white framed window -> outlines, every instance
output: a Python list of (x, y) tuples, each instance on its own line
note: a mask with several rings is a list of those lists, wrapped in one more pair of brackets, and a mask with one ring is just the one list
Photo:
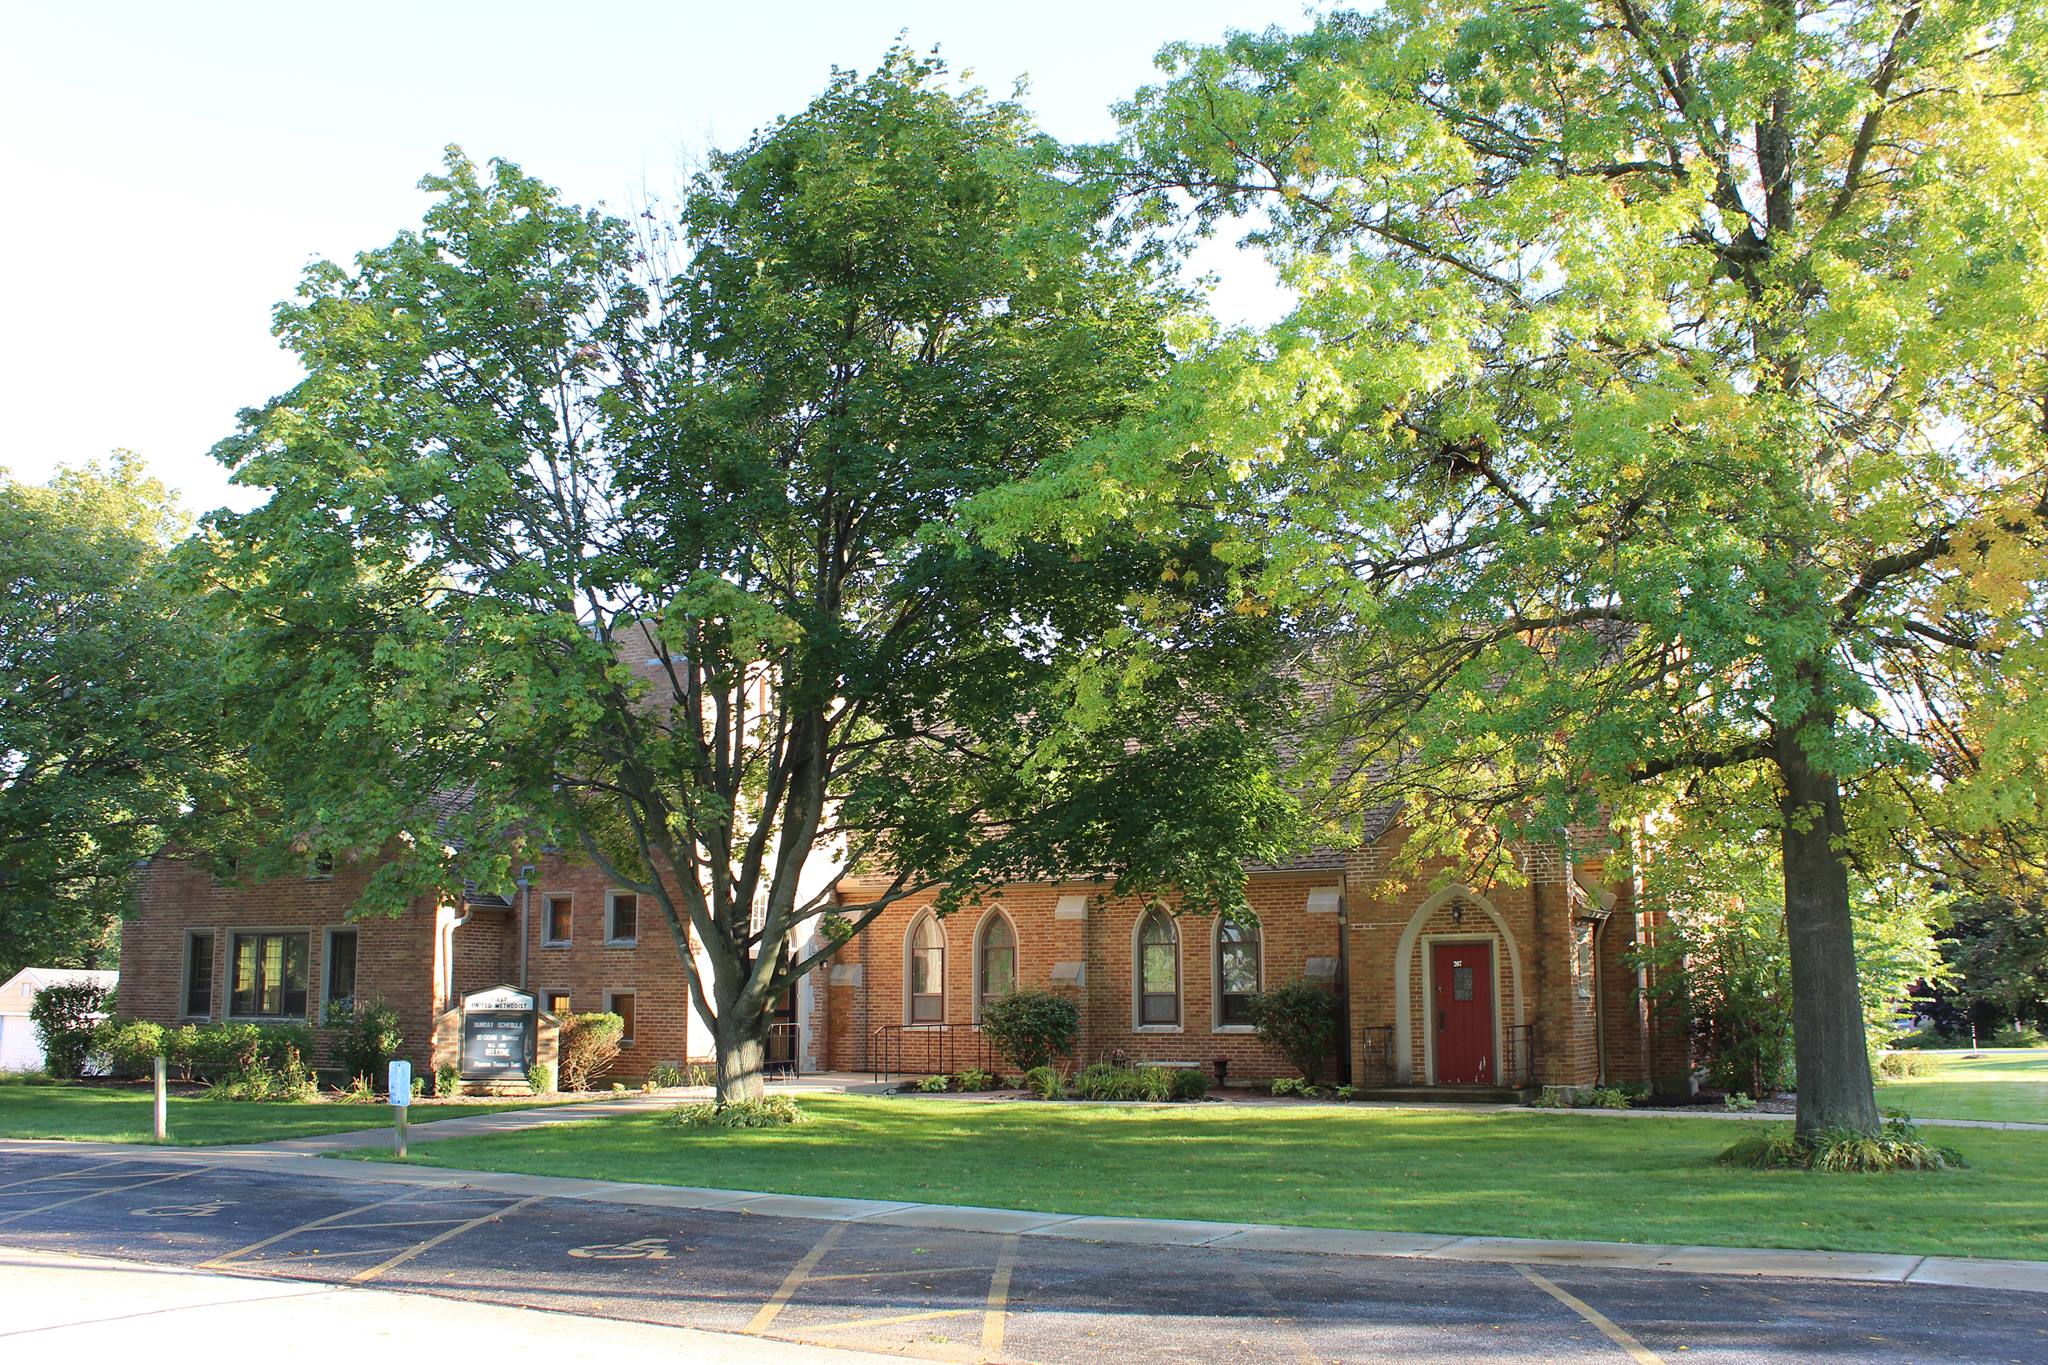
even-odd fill
[(913, 1024), (941, 1024), (945, 1018), (945, 970), (946, 942), (944, 930), (935, 915), (925, 911), (912, 925), (906, 938), (907, 967), (906, 976), (906, 1022)]
[(1003, 912), (993, 909), (984, 919), (977, 933), (975, 947), (975, 976), (974, 1017), (978, 1023), (983, 1003), (1014, 993), (1018, 984), (1017, 939), (1014, 927)]
[(632, 947), (637, 945), (639, 898), (633, 891), (607, 891), (606, 924), (606, 946)]
[(1255, 918), (1239, 922), (1219, 918), (1215, 940), (1216, 984), (1215, 1027), (1222, 1029), (1251, 1029), (1251, 1000), (1263, 989), (1262, 936), (1260, 924)]
[(1138, 1028), (1178, 1028), (1181, 1024), (1181, 973), (1179, 932), (1173, 916), (1163, 906), (1153, 906), (1138, 920), (1134, 953), (1135, 1023)]

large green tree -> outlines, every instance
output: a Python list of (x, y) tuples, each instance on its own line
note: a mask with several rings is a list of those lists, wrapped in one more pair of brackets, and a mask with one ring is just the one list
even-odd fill
[[(1751, 0), (1395, 0), (1385, 10), (1167, 52), (1167, 80), (1129, 105), (1122, 175), (1141, 225), (1248, 224), (1298, 299), (1289, 317), (1261, 336), (1226, 336), (1178, 370), (1156, 420), (1088, 450), (1044, 481), (1066, 524), (1089, 524), (1081, 508), (1144, 525), (1172, 525), (1194, 489), (1214, 489), (1278, 605), (1319, 617), (1356, 799), (1404, 801), (1416, 851), (1504, 850), (1682, 799), (1701, 774), (1752, 767), (1773, 795), (1794, 986), (1800, 1132), (1878, 1126), (1859, 1007), (1850, 885), (1924, 858), (1936, 817), (1977, 835), (2041, 822), (2044, 513), (2048, 513), (2047, 13), (2011, 3)], [(988, 501), (991, 526), (1044, 517), (1045, 493)]]
[[(1240, 609), (1238, 580), (1194, 534), (989, 552), (957, 534), (955, 508), (1126, 416), (1164, 367), (1177, 297), (1105, 239), (1103, 192), (1075, 183), (1021, 108), (955, 85), (936, 61), (897, 50), (869, 77), (841, 72), (810, 107), (713, 160), (677, 210), (627, 221), (573, 207), (511, 165), (449, 157), (422, 227), (344, 265), (316, 265), (278, 325), (308, 374), (220, 449), (241, 482), (271, 490), (261, 508), (215, 522), (213, 575), (237, 631), (229, 673), (286, 826), (340, 855), (381, 858), (363, 909), (388, 908), (429, 886), (504, 885), (521, 852), (551, 841), (581, 852), (657, 905), (682, 953), (692, 1002), (716, 1036), (721, 1096), (757, 1094), (772, 1003), (842, 940), (902, 896), (940, 886), (949, 906), (1002, 879), (1074, 875), (1184, 888), (1195, 904), (1226, 905), (1242, 894), (1239, 858), (1278, 846), (1294, 807), (1266, 773), (1273, 622)], [(882, 875), (853, 895), (848, 868)], [(793, 951), (817, 923), (824, 945)]]
[(135, 860), (154, 853), (192, 803), (206, 799), (216, 775), (214, 672), (201, 610), (165, 574), (166, 553), (187, 526), (168, 491), (132, 455), (118, 454), (107, 464), (61, 469), (43, 486), (0, 478), (0, 980), (24, 966), (109, 966)]

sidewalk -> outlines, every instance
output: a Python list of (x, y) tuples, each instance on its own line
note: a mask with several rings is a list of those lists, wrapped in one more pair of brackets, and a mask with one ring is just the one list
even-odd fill
[(622, 1360), (686, 1361), (706, 1365), (853, 1365), (901, 1361), (899, 1356), (685, 1328), (377, 1289), (191, 1270), (136, 1262), (9, 1248), (0, 1250), (0, 1319), (7, 1323), (4, 1335), (27, 1358), (42, 1360), (195, 1360), (218, 1356), (229, 1341), (290, 1342), (289, 1352), (300, 1365), (355, 1364), (366, 1359), (544, 1359), (552, 1365), (617, 1365)]
[[(407, 1131), (410, 1146), (437, 1139), (486, 1136), (595, 1119), (630, 1116), (712, 1098), (713, 1090), (709, 1086), (667, 1088), (653, 1092), (636, 1092), (610, 1099), (495, 1111), (413, 1125)], [(383, 1126), (251, 1145), (242, 1149), (314, 1154), (394, 1145), (395, 1129)], [(890, 1088), (844, 1073), (819, 1073), (773, 1083), (771, 1094), (829, 1094), (879, 1092)]]
[(316, 1181), (468, 1188), (504, 1195), (817, 1220), (1142, 1245), (1249, 1251), (1664, 1271), (1693, 1275), (1771, 1276), (1896, 1284), (1926, 1284), (2048, 1294), (2048, 1262), (1932, 1256), (1395, 1233), (1310, 1227), (1076, 1215), (1008, 1209), (794, 1195), (331, 1160), (284, 1144), (213, 1148), (158, 1148), (142, 1145), (11, 1139), (0, 1142), (0, 1155), (61, 1153), (105, 1159), (182, 1163), (300, 1175)]

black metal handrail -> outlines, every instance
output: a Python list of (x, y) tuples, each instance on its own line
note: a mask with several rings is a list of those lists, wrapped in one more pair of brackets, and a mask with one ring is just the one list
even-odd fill
[(893, 1024), (877, 1027), (871, 1032), (869, 1052), (875, 1079), (878, 1083), (898, 1074), (949, 1074), (970, 1068), (994, 1072), (996, 1065), (995, 1051), (977, 1028), (944, 1024), (916, 1025)]
[(1526, 1088), (1532, 1085), (1535, 1072), (1535, 1026), (1531, 1024), (1506, 1026), (1503, 1032), (1504, 1053), (1499, 1085), (1516, 1088)]
[(799, 1026), (792, 1022), (770, 1023), (764, 1071), (770, 1076), (792, 1076), (800, 1073), (799, 1048)]
[(1362, 1032), (1361, 1068), (1356, 1083), (1366, 1087), (1382, 1087), (1392, 1085), (1396, 1077), (1394, 1053), (1394, 1025), (1366, 1027)]

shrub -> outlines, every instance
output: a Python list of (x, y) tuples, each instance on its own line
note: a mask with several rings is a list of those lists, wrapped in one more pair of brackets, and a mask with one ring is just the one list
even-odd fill
[(1931, 1075), (1939, 1068), (1933, 1058), (1918, 1052), (1887, 1052), (1879, 1058), (1877, 1070), (1883, 1077), (1895, 1079), (1913, 1076)]
[(2016, 1023), (1996, 1032), (1990, 1041), (1991, 1046), (2002, 1048), (2027, 1048), (2038, 1047), (2048, 1044), (2048, 1038), (2039, 1029), (2023, 1024)]
[(434, 1079), (434, 1093), (437, 1098), (452, 1098), (461, 1096), (463, 1092), (463, 1085), (458, 1066), (452, 1063), (444, 1063), (436, 1068)]
[(1079, 1010), (1071, 1000), (1050, 991), (1018, 991), (982, 1003), (981, 1031), (998, 1053), (1025, 1072), (1051, 1063), (1071, 1054), (1079, 1024)]
[(613, 1081), (610, 1086), (610, 1093), (615, 1096), (625, 1096), (628, 1092), (628, 1088), (623, 1081)]
[(554, 1093), (556, 1085), (555, 1065), (544, 1061), (535, 1063), (527, 1072), (527, 1078), (530, 1088), (537, 1094)]
[(351, 1077), (367, 1077), (374, 1083), (386, 1075), (389, 1062), (404, 1043), (397, 1011), (384, 1002), (376, 1000), (357, 1000), (352, 1007), (330, 1009), (327, 1023), (341, 1031), (336, 1043), (337, 1057), (344, 1071)]
[(1755, 1110), (1757, 1104), (1756, 1100), (1743, 1092), (1738, 1091), (1725, 1095), (1723, 1103), (1726, 1110), (1734, 1112), (1747, 1112)]
[(924, 1077), (916, 1083), (917, 1091), (925, 1093), (935, 1093), (947, 1091), (950, 1087), (950, 1077), (944, 1074), (936, 1074)]
[(1207, 1075), (1198, 1068), (1184, 1068), (1170, 1072), (1169, 1091), (1170, 1097), (1177, 1101), (1199, 1101), (1206, 1098), (1209, 1088)]
[(1340, 1101), (1349, 1102), (1355, 1100), (1358, 1094), (1358, 1087), (1351, 1085), (1340, 1085), (1332, 1091), (1333, 1098)]
[(726, 1102), (708, 1101), (680, 1106), (670, 1112), (666, 1121), (675, 1126), (700, 1128), (737, 1129), (762, 1129), (805, 1124), (811, 1116), (786, 1095), (773, 1095), (757, 1099)]
[(93, 1052), (104, 1055), (119, 1073), (132, 1075), (152, 1073), (154, 1058), (164, 1054), (166, 1032), (156, 1023), (140, 1020), (106, 1020), (95, 1030)]
[(258, 1056), (264, 1065), (275, 1071), (282, 1071), (294, 1057), (302, 1063), (314, 1056), (315, 1036), (310, 1026), (297, 1023), (262, 1024), (258, 1029), (259, 1039)]
[(45, 1068), (51, 1075), (69, 1079), (83, 1076), (92, 1058), (95, 1027), (110, 1007), (111, 992), (105, 987), (89, 981), (46, 986), (34, 998), (29, 1015), (45, 1054)]
[(1082, 1099), (1105, 1101), (1143, 1101), (1162, 1102), (1170, 1098), (1170, 1072), (1162, 1068), (1145, 1066), (1125, 1067), (1109, 1063), (1098, 1063), (1083, 1070), (1073, 1081), (1073, 1094)]
[(1908, 1118), (1897, 1113), (1889, 1115), (1877, 1135), (1845, 1130), (1828, 1130), (1809, 1140), (1785, 1131), (1753, 1134), (1726, 1148), (1717, 1159), (1723, 1164), (1762, 1169), (1798, 1169), (1837, 1173), (1874, 1173), (1894, 1171), (1931, 1171), (1962, 1168), (1967, 1164), (1955, 1150), (1926, 1143)]
[(686, 1084), (686, 1075), (681, 1067), (668, 1063), (660, 1063), (653, 1068), (649, 1080), (655, 1088), (677, 1088)]
[(165, 1031), (164, 1050), (168, 1065), (181, 1080), (189, 1082), (194, 1079), (199, 1033), (199, 1029), (190, 1023)]
[(716, 1085), (716, 1069), (714, 1065), (700, 1062), (689, 1063), (687, 1071), (689, 1085), (695, 1087), (706, 1087)]
[(1000, 1078), (988, 1071), (975, 1068), (971, 1068), (958, 1073), (954, 1077), (955, 1086), (962, 1091), (987, 1091), (997, 1089), (1000, 1084)]
[(559, 1039), (559, 1061), (561, 1084), (566, 1091), (588, 1091), (593, 1080), (608, 1070), (617, 1059), (624, 1025), (620, 1015), (600, 1012), (569, 1015), (561, 1020)]
[(1334, 1052), (1339, 1040), (1338, 1001), (1332, 992), (1305, 980), (1280, 986), (1252, 997), (1249, 1016), (1261, 1040), (1284, 1054), (1311, 1084)]
[(259, 1059), (262, 1040), (261, 1032), (255, 1025), (244, 1023), (221, 1023), (196, 1029), (191, 1051), (193, 1072), (197, 1078), (209, 1081), (227, 1080), (255, 1066)]
[(1065, 1084), (1058, 1070), (1049, 1064), (1029, 1069), (1022, 1078), (1023, 1087), (1039, 1098), (1049, 1100), (1061, 1098), (1066, 1092)]
[(1271, 1081), (1270, 1092), (1274, 1097), (1283, 1097), (1301, 1094), (1310, 1087), (1300, 1078), (1288, 1077), (1279, 1077)]

